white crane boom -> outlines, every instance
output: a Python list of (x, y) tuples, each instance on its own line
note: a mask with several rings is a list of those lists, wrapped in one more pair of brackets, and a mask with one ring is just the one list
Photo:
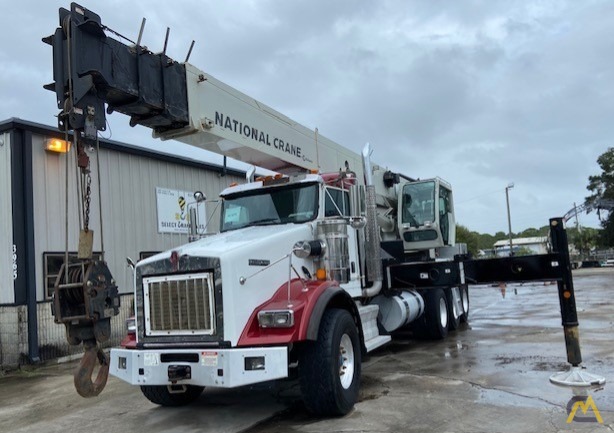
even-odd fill
[(95, 138), (97, 130), (104, 130), (106, 126), (105, 112), (119, 111), (131, 117), (131, 125), (139, 124), (153, 129), (155, 138), (174, 139), (264, 168), (283, 173), (316, 170), (327, 172), (345, 169), (347, 165), (356, 173), (362, 172), (360, 155), (341, 146), (296, 122), (264, 104), (225, 84), (186, 62), (180, 63), (168, 57), (165, 52), (154, 54), (141, 45), (130, 46), (108, 36), (99, 16), (86, 8), (73, 3), (70, 10), (60, 9), (61, 26), (67, 19), (70, 27), (70, 38), (62, 27), (44, 41), (53, 46), (54, 56), (54, 82), (44, 87), (56, 93), (58, 106), (62, 111), (59, 116), (60, 129), (83, 130), (85, 137)]
[(345, 168), (346, 160), (353, 171), (361, 170), (360, 156), (343, 147), (312, 130), (307, 128), (268, 106), (229, 86), (190, 64), (185, 63), (189, 122), (184, 128), (155, 133), (156, 138), (173, 139), (264, 168), (283, 173), (301, 170), (337, 171)]

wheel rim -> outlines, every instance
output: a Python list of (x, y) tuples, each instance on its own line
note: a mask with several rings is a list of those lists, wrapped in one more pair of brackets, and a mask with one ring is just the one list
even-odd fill
[(348, 334), (343, 334), (340, 342), (339, 353), (339, 374), (341, 385), (344, 389), (348, 389), (352, 383), (354, 372), (354, 361), (355, 361), (353, 344), (351, 339)]
[(444, 297), (440, 297), (440, 323), (442, 328), (446, 328), (447, 327), (448, 315), (447, 310), (446, 301)]
[(466, 314), (467, 314), (469, 307), (468, 293), (467, 288), (462, 288), (461, 290), (461, 294), (463, 313)]

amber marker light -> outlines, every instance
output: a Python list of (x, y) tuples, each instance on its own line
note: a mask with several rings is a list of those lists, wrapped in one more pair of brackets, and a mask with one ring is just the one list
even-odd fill
[(316, 278), (319, 280), (326, 280), (326, 270), (322, 268), (320, 268), (316, 270)]
[(45, 139), (45, 150), (50, 152), (59, 153), (67, 153), (70, 149), (70, 143), (64, 140), (52, 138), (53, 139)]

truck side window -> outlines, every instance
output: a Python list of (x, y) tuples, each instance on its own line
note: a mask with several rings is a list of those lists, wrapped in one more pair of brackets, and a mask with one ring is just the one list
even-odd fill
[(326, 188), (325, 193), (325, 217), (336, 216), (350, 216), (349, 195), (348, 191), (335, 188)]

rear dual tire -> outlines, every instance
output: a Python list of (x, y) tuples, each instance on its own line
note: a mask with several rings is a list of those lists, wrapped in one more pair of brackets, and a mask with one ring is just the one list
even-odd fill
[(470, 307), (468, 287), (466, 284), (460, 286), (461, 302), (463, 310), (460, 320), (462, 323), (466, 323), (468, 320)]
[(439, 340), (447, 337), (448, 333), (448, 325), (449, 319), (448, 306), (449, 304), (445, 293), (443, 289), (438, 288), (436, 289), (431, 289), (424, 292), (425, 308), (425, 327), (426, 335), (431, 339)]

